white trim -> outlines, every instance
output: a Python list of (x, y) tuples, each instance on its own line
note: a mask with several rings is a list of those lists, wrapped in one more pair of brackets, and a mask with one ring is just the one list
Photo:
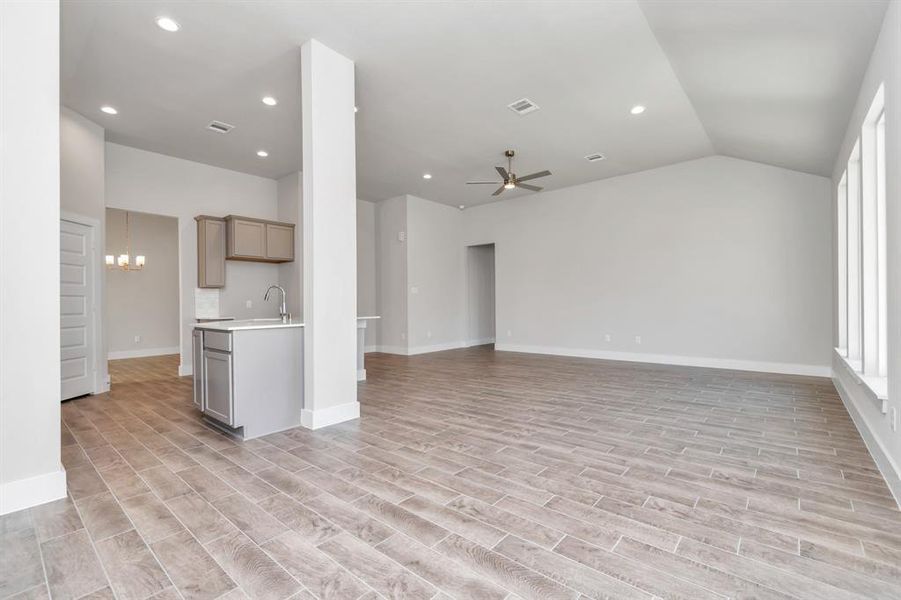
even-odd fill
[(374, 351), (383, 353), (399, 355), (408, 355), (408, 351), (406, 347), (398, 346), (379, 345), (381, 346), (376, 346)]
[(888, 379), (884, 376), (878, 376), (866, 375), (860, 372), (862, 366), (860, 361), (855, 361), (849, 360), (841, 348), (835, 348), (834, 351), (839, 362), (849, 374), (855, 383), (866, 388), (869, 393), (875, 400), (881, 404), (881, 413), (885, 415), (888, 411)]
[(365, 367), (364, 369), (358, 369), (357, 372), (357, 381), (365, 381), (367, 377), (366, 371)]
[(108, 354), (108, 360), (116, 360), (125, 359), (180, 354), (180, 346), (172, 346), (173, 347), (139, 349), (137, 350), (111, 351)]
[(495, 347), (495, 351), (503, 351), (602, 359), (607, 360), (687, 366), (735, 370), (823, 377), (829, 377), (833, 374), (829, 365), (819, 365), (784, 363), (701, 357), (639, 353), (543, 346), (526, 345), (510, 343), (498, 343)]
[(32, 507), (66, 497), (66, 469), (60, 468), (59, 470), (32, 477), (0, 484), (0, 516)]
[(897, 504), (901, 509), (901, 468), (893, 459), (891, 455), (885, 448), (878, 436), (874, 434), (865, 417), (863, 411), (859, 410), (852, 393), (845, 386), (840, 372), (836, 371), (835, 375), (832, 380), (846, 409), (891, 492)]
[(491, 338), (486, 338), (474, 340), (470, 340), (464, 343), (464, 347), (471, 347), (492, 344), (496, 341), (494, 337), (489, 337)]
[(459, 341), (453, 342), (433, 345), (408, 348), (407, 355), (416, 355), (437, 352), (467, 347), (465, 343), (466, 342)]
[(180, 377), (189, 376), (193, 375), (193, 364), (180, 364), (178, 370), (178, 374)]
[(343, 404), (318, 410), (303, 409), (301, 412), (301, 425), (309, 429), (317, 429), (351, 420), (358, 419), (360, 415), (360, 406), (358, 402), (354, 401)]
[(377, 345), (371, 345), (369, 346), (365, 346), (364, 349), (364, 353), (379, 352), (379, 346)]
[(105, 320), (103, 317), (105, 309), (104, 302), (105, 296), (104, 292), (105, 276), (104, 272), (101, 268), (101, 247), (105, 242), (105, 231), (100, 220), (68, 211), (60, 210), (60, 222), (65, 221), (85, 226), (92, 229), (92, 244), (90, 261), (93, 266), (93, 295), (94, 309), (92, 313), (94, 345), (94, 371), (92, 389), (92, 394), (104, 393), (109, 391), (108, 376), (108, 371), (103, 354), (105, 333), (103, 329)]

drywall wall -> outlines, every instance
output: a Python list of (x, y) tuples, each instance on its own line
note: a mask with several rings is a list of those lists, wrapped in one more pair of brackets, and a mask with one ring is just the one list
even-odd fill
[(381, 351), (400, 354), (407, 354), (407, 221), (407, 196), (400, 196), (377, 203), (375, 212), (376, 230), (377, 278), (376, 283), (377, 305), (381, 318), (378, 325), (378, 346)]
[[(882, 404), (846, 367), (842, 359), (833, 353), (834, 381), (853, 419), (896, 499), (901, 505), (901, 428), (893, 429), (892, 418), (897, 426), (901, 411), (901, 167), (901, 65), (901, 4), (896, 1), (888, 7), (881, 32), (874, 50), (835, 165), (832, 184), (833, 203), (831, 212), (835, 214), (835, 191), (861, 129), (864, 118), (880, 84), (885, 84), (887, 186), (886, 191), (887, 242), (888, 368), (888, 404), (886, 412), (882, 413)], [(832, 256), (834, 265), (837, 248), (833, 247)], [(833, 283), (837, 286), (837, 275)], [(835, 287), (833, 297), (838, 293)]]
[[(376, 282), (377, 278), (376, 249), (376, 204), (371, 202), (358, 199), (357, 204), (357, 316), (374, 316), (379, 314), (377, 300)], [(368, 323), (365, 344), (367, 348), (374, 349), (378, 344), (378, 321)]]
[[(97, 255), (101, 254), (104, 247), (105, 225), (105, 154), (104, 128), (66, 107), (60, 107), (60, 206), (63, 217), (76, 218), (82, 223), (93, 226), (97, 248)], [(95, 393), (109, 390), (108, 366), (106, 359), (108, 350), (107, 329), (105, 321), (105, 299), (101, 293), (95, 300), (96, 314), (100, 315), (96, 324), (96, 336), (99, 343), (96, 352), (96, 364), (98, 368), (95, 387)], [(98, 262), (96, 274), (100, 281), (100, 289), (104, 290), (106, 274), (105, 270)]]
[(830, 263), (825, 257), (831, 252), (829, 179), (725, 157), (716, 156), (464, 210), (464, 244), (496, 243), (497, 348), (508, 350), (820, 374), (829, 374), (832, 306)]
[(495, 262), (494, 245), (487, 244), (466, 247), (467, 306), (466, 317), (467, 327), (466, 346), (494, 343), (495, 339)]
[(413, 354), (463, 346), (466, 336), (465, 301), (465, 249), (461, 243), (462, 231), (462, 214), (459, 209), (413, 196), (407, 196), (407, 267), (408, 353)]
[[(197, 282), (197, 244), (195, 216), (201, 214), (220, 216), (231, 214), (277, 220), (277, 184), (275, 180), (259, 177), (111, 143), (106, 143), (106, 206), (174, 217), (178, 219), (179, 234), (181, 375), (191, 374), (191, 325), (194, 319), (194, 292)], [(278, 300), (262, 301), (266, 288), (279, 280), (278, 266), (259, 263), (228, 261), (226, 269), (226, 287), (220, 291), (220, 315), (240, 318), (277, 317)], [(252, 307), (245, 306), (250, 300)]]
[(295, 261), (278, 265), (278, 283), (286, 290), (288, 311), (299, 319), (303, 316), (303, 236), (302, 191), (302, 173), (298, 171), (290, 174), (277, 180), (277, 207), (279, 220), (295, 224), (294, 252)]
[(128, 212), (118, 209), (107, 209), (106, 226), (106, 248), (104, 254), (116, 256), (126, 253), (126, 213), (129, 220), (130, 255), (133, 262), (135, 255), (145, 255), (146, 266), (139, 271), (108, 270), (105, 291), (109, 349), (109, 358), (114, 359), (179, 353), (179, 282), (178, 259), (178, 222), (176, 218), (137, 212)]
[(59, 254), (60, 249), (59, 4), (55, 2), (1, 2), (0, 7), (0, 189), (0, 375), (0, 515), (64, 497), (66, 493), (66, 475), (60, 464), (60, 309)]

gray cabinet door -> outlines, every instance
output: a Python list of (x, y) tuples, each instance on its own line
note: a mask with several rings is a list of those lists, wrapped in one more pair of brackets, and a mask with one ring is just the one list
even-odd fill
[(232, 218), (229, 222), (229, 239), (228, 258), (245, 259), (255, 259), (264, 260), (266, 245), (266, 224), (262, 222)]
[(203, 350), (205, 392), (204, 413), (230, 426), (234, 426), (233, 419), (234, 414), (232, 364), (232, 354), (211, 350)]
[(267, 223), (266, 226), (266, 258), (270, 260), (281, 261), (294, 261), (294, 227), (285, 225)]
[(204, 380), (203, 371), (204, 367), (203, 352), (203, 332), (199, 330), (194, 330), (192, 338), (193, 344), (193, 403), (195, 407), (202, 411), (204, 408), (203, 395), (204, 397)]
[(197, 217), (198, 229), (198, 288), (220, 288), (225, 286), (226, 234), (226, 223), (222, 219), (203, 217)]

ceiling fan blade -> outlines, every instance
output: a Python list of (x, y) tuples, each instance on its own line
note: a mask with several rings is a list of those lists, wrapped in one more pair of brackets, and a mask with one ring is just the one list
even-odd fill
[(503, 184), (491, 195), (493, 196), (497, 196), (504, 192), (505, 190), (506, 189), (504, 184)]
[(507, 171), (504, 167), (496, 166), (495, 168), (500, 175), (505, 181), (509, 179), (509, 175)]
[(544, 188), (540, 187), (526, 184), (522, 184), (518, 179), (515, 183), (516, 187), (525, 189), (533, 191), (540, 191)]
[(551, 171), (546, 170), (534, 173), (522, 177), (518, 177), (516, 181), (526, 181), (551, 175)]
[(466, 182), (467, 185), (478, 185), (483, 184), (498, 185), (502, 185), (503, 183), (504, 182), (486, 181), (469, 181), (471, 182)]

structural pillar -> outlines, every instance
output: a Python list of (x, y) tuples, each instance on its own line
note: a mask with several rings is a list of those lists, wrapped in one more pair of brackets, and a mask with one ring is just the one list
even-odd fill
[(303, 275), (305, 338), (304, 351), (304, 406), (301, 423), (306, 427), (316, 429), (359, 417), (356, 376), (356, 200), (355, 159), (354, 63), (316, 40), (310, 40), (302, 46), (303, 208)]

